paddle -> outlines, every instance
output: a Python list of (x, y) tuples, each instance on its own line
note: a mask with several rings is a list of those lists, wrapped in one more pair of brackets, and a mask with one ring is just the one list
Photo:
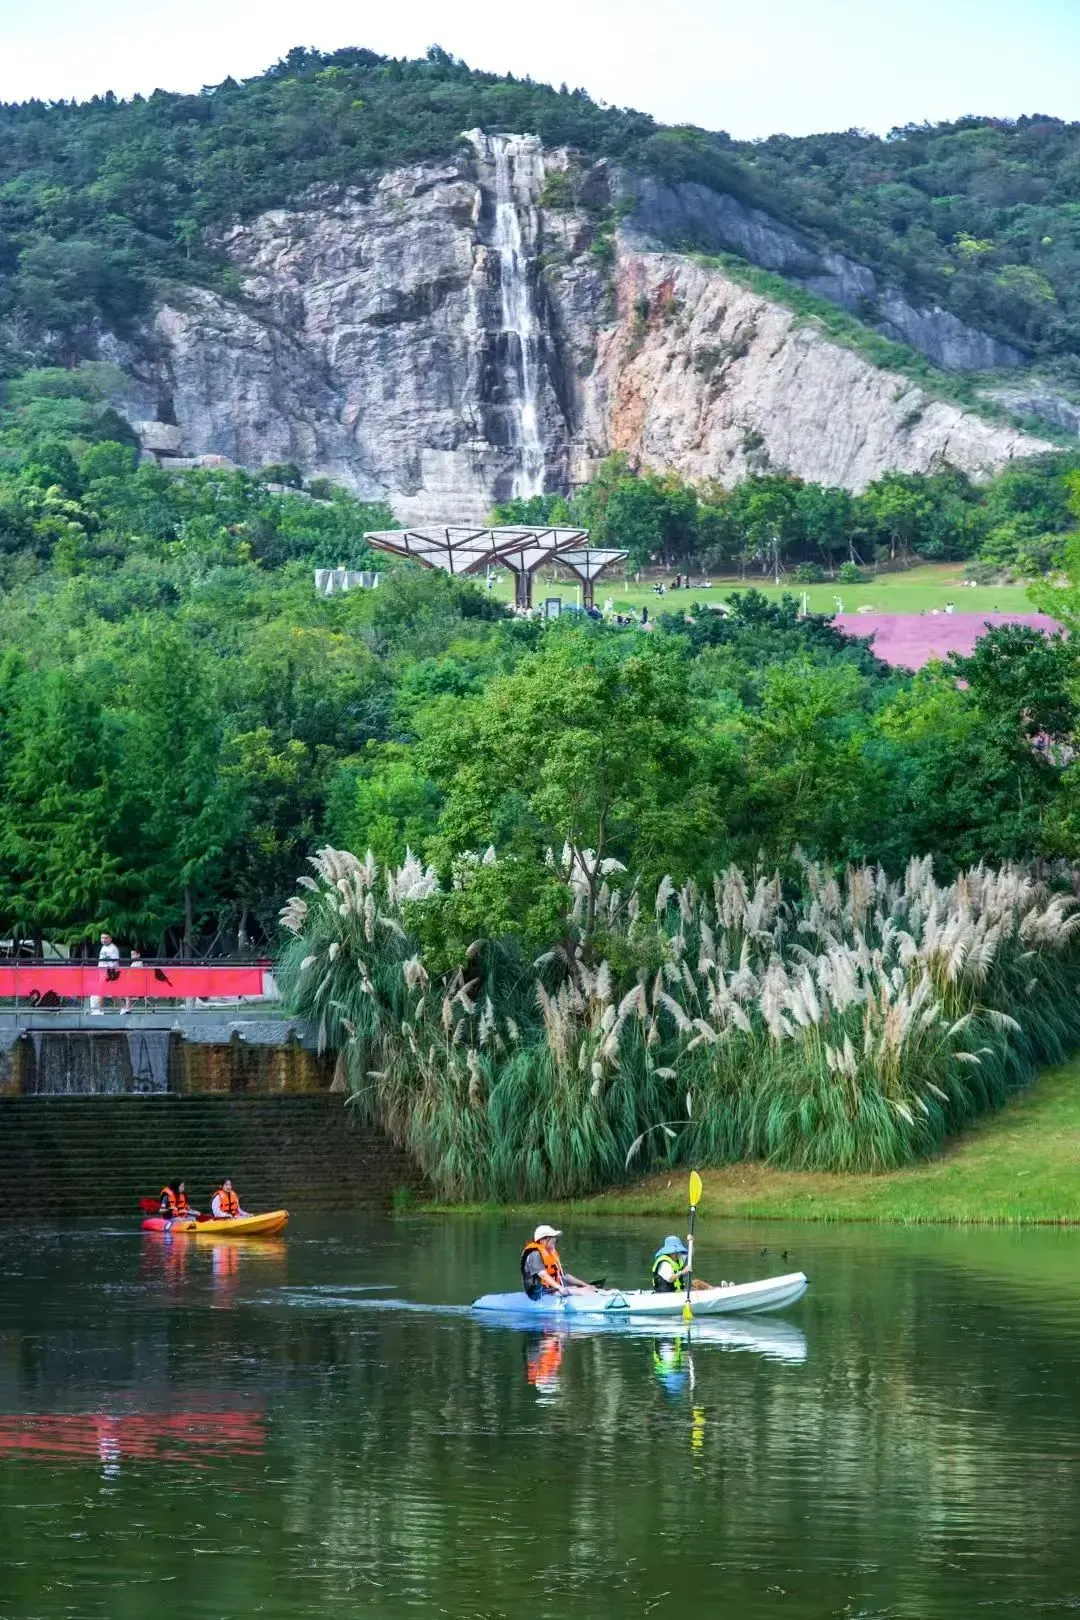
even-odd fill
[(686, 1295), (682, 1316), (685, 1322), (692, 1321), (691, 1296), (693, 1281), (693, 1255), (696, 1208), (702, 1194), (702, 1184), (700, 1176), (696, 1171), (692, 1171), (689, 1180), (689, 1196), (690, 1212), (686, 1267), (684, 1271), (684, 1284)]

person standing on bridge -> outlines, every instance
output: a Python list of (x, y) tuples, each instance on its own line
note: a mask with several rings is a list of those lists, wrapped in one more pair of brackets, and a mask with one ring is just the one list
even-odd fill
[[(144, 969), (146, 965), (138, 947), (132, 947), (128, 967), (132, 969)], [(121, 1014), (129, 1014), (132, 1009), (133, 1001), (130, 996), (125, 999), (121, 1008)], [(145, 996), (142, 1000), (145, 1007)]]
[[(98, 959), (99, 973), (109, 976), (117, 974), (120, 960), (120, 951), (108, 932), (102, 932), (100, 936), (100, 947)], [(90, 1012), (94, 1015), (103, 1015), (103, 998), (99, 995), (92, 995), (90, 999)]]

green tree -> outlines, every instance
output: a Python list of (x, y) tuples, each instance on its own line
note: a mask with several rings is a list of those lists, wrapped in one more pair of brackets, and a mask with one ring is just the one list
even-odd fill
[(5, 812), (0, 824), (0, 905), (6, 926), (18, 935), (39, 940), (45, 937), (76, 944), (104, 926), (121, 933), (130, 922), (135, 895), (131, 867), (138, 862), (138, 850), (124, 848), (122, 755), (119, 734), (104, 713), (99, 694), (83, 675), (60, 668), (37, 674), (9, 657), (0, 675), (4, 755), (1, 767)]
[(826, 860), (865, 858), (874, 820), (882, 813), (886, 784), (868, 751), (870, 689), (857, 670), (849, 664), (814, 665), (804, 660), (793, 660), (765, 668), (759, 703), (737, 724), (743, 751), (743, 784), (737, 800), (729, 808), (732, 834), (750, 860), (762, 852), (768, 862), (786, 861), (797, 845)]
[(365, 854), (370, 849), (383, 867), (398, 867), (409, 850), (423, 857), (438, 830), (441, 796), (437, 786), (418, 766), (413, 748), (399, 743), (369, 743), (361, 756), (343, 761), (328, 789), (327, 818), (328, 838), (337, 846)]
[(577, 630), (546, 640), (541, 650), (524, 658), (513, 673), (493, 681), (480, 698), (464, 706), (457, 722), (421, 739), (418, 759), (446, 796), (439, 826), (444, 865), (452, 853), (493, 843), (498, 850), (542, 860), (547, 849), (559, 862), (564, 845), (584, 891), (584, 929), (592, 930), (606, 861), (616, 859), (635, 872), (685, 874), (696, 868), (717, 816), (718, 796), (709, 738), (698, 734), (683, 661), (677, 643), (657, 641), (627, 655), (622, 646)]
[(815, 549), (820, 553), (830, 574), (834, 573), (837, 558), (851, 555), (855, 524), (854, 500), (847, 490), (808, 483), (798, 489), (795, 496), (795, 510), (803, 544), (808, 550)]
[(127, 790), (137, 810), (143, 867), (141, 928), (156, 933), (178, 931), (185, 956), (192, 953), (197, 922), (213, 910), (215, 884), (229, 840), (242, 812), (222, 772), (224, 724), (219, 673), (205, 653), (176, 625), (149, 620), (128, 629), (129, 649), (121, 669), (115, 700), (125, 731), (124, 768)]

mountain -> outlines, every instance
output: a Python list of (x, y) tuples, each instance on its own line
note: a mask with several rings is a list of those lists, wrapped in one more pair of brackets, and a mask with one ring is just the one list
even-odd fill
[(724, 482), (769, 466), (856, 488), (891, 468), (924, 469), (946, 460), (977, 476), (1080, 426), (1071, 391), (1080, 371), (1080, 127), (1045, 118), (906, 129), (885, 140), (854, 134), (748, 144), (595, 104), (584, 94), (473, 72), (441, 51), (407, 62), (352, 49), (327, 55), (297, 50), (263, 77), (193, 95), (0, 108), (0, 362), (9, 374), (43, 359), (113, 358), (127, 377), (116, 398), (153, 447), (256, 464), (286, 459), (368, 496), (392, 499), (401, 517), (481, 516), (496, 499), (577, 483), (611, 449)]
[[(132, 380), (118, 402), (151, 443), (160, 423), (175, 424), (173, 444), (189, 454), (216, 453), (247, 466), (287, 461), (340, 482), (365, 499), (387, 499), (406, 521), (481, 520), (496, 502), (584, 483), (604, 456), (619, 449), (648, 464), (729, 483), (750, 472), (782, 467), (807, 479), (859, 488), (889, 469), (924, 470), (946, 461), (978, 476), (1048, 444), (935, 397), (927, 386), (837, 343), (824, 325), (741, 282), (730, 264), (660, 249), (648, 232), (649, 221), (678, 205), (678, 195), (654, 186), (614, 228), (611, 172), (602, 162), (583, 174), (566, 151), (546, 152), (535, 137), (473, 134), (471, 153), (451, 163), (394, 170), (367, 195), (351, 192), (301, 208), (268, 211), (228, 233), (225, 244), (243, 297), (188, 287), (162, 304), (139, 335), (102, 339), (102, 351)], [(589, 209), (568, 200), (578, 187), (595, 202)]]

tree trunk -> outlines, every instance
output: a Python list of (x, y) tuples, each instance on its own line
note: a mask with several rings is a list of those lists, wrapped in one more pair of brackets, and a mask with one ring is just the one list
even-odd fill
[(190, 885), (185, 885), (184, 892), (184, 929), (182, 947), (182, 955), (185, 960), (190, 960), (193, 953), (193, 909)]

